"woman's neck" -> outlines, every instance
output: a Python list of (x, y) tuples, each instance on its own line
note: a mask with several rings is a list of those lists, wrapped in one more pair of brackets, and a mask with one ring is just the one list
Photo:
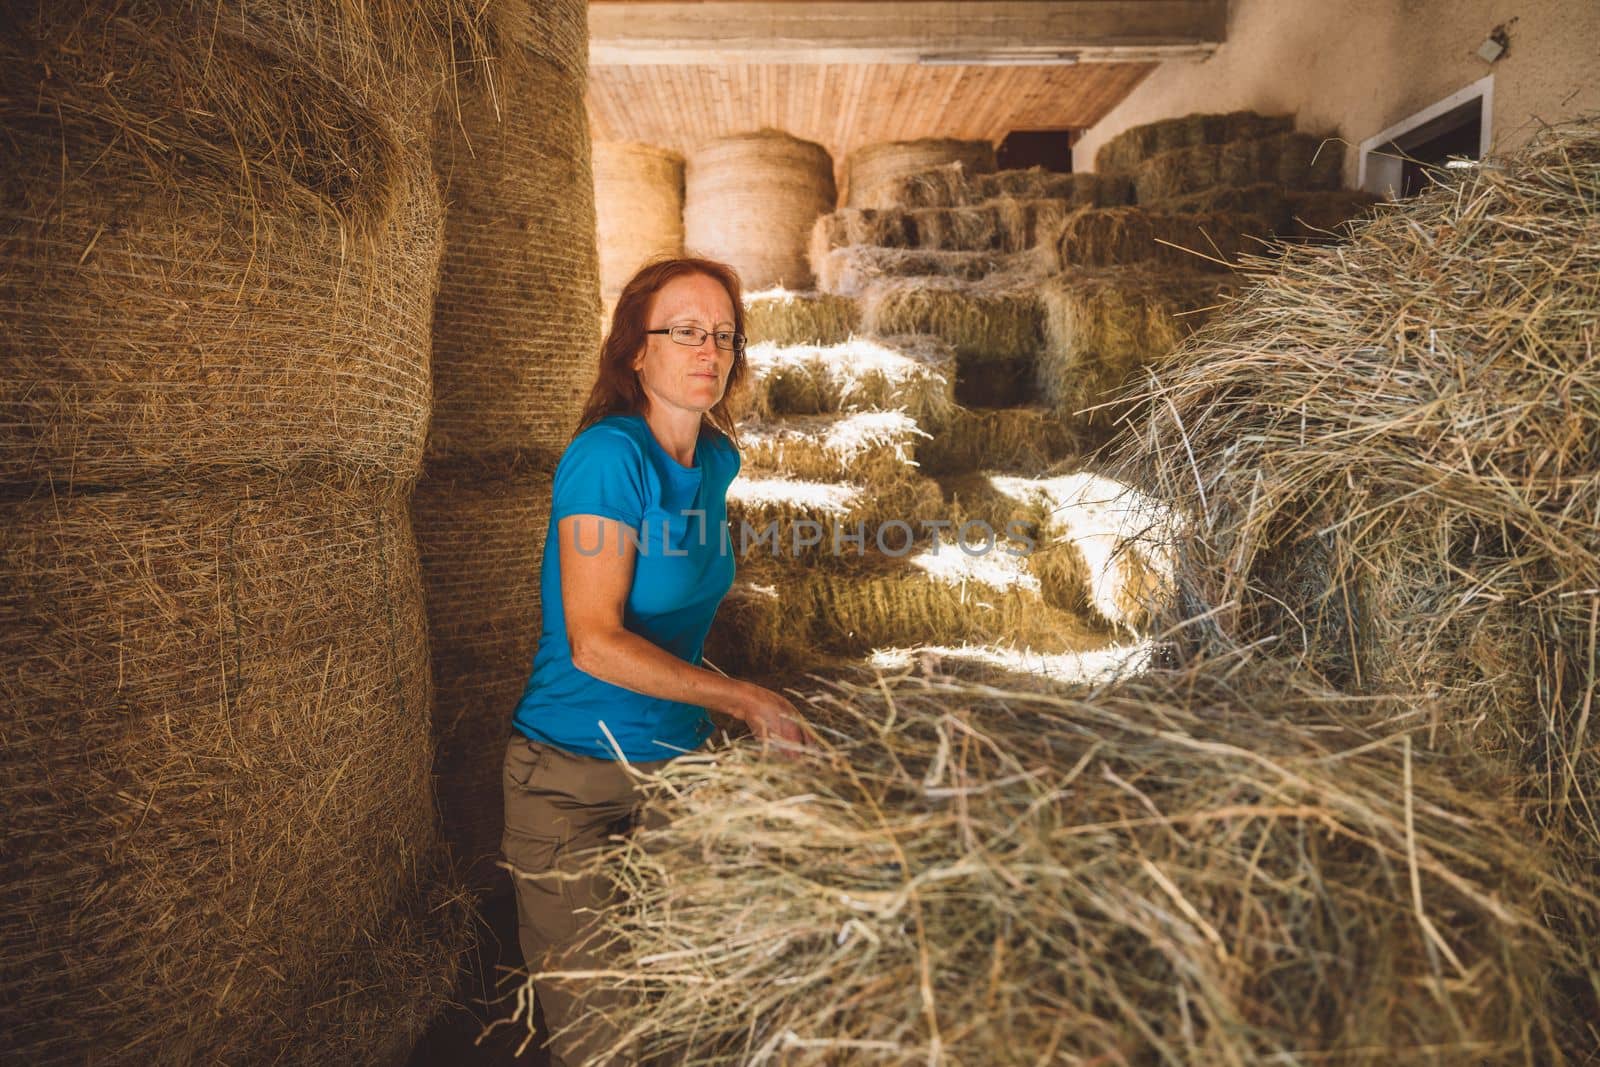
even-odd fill
[(667, 453), (684, 467), (693, 467), (695, 450), (702, 423), (702, 414), (696, 412), (652, 404), (642, 413), (657, 441)]

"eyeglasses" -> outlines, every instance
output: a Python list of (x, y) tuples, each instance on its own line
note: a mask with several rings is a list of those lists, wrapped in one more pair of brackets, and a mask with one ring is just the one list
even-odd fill
[(727, 351), (740, 352), (746, 347), (746, 335), (729, 331), (721, 331), (711, 332), (694, 326), (673, 326), (673, 327), (644, 331), (649, 335), (666, 335), (675, 343), (691, 347), (702, 345), (708, 336), (712, 337), (716, 348)]

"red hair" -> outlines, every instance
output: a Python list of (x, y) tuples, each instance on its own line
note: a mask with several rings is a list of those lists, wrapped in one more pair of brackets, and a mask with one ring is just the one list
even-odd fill
[[(578, 433), (607, 415), (643, 413), (648, 399), (632, 362), (647, 342), (648, 319), (655, 296), (666, 284), (679, 277), (700, 274), (719, 282), (726, 291), (732, 304), (735, 333), (745, 334), (740, 280), (733, 268), (721, 262), (697, 257), (678, 257), (654, 261), (641, 268), (622, 290), (614, 310), (610, 329), (601, 347), (598, 373), (577, 425)], [(723, 396), (704, 418), (731, 440), (735, 440), (734, 419), (728, 408), (728, 398), (741, 385), (746, 373), (745, 352), (735, 351)]]

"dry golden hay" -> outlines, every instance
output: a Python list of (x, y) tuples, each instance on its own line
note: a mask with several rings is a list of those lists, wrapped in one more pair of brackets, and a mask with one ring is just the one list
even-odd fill
[(1153, 620), (1168, 615), (1175, 595), (1171, 551), (1172, 516), (1165, 509), (1128, 486), (1107, 477), (1081, 472), (1034, 479), (995, 475), (989, 479), (997, 490), (1041, 516), (1038, 548), (1027, 559), (1041, 581), (1048, 602), (1102, 619), (1113, 628), (1136, 635), (1148, 630)]
[(1052, 277), (1039, 288), (1044, 311), (1045, 347), (1035, 365), (1039, 398), (1085, 436), (1102, 436), (1131, 414), (1133, 406), (1121, 400), (1126, 391), (1143, 389), (1146, 369), (1155, 367), (1224, 303), (1238, 284), (1227, 275), (1151, 270), (1134, 267), (1099, 270), (1074, 270)]
[(683, 203), (684, 187), (684, 159), (677, 154), (654, 146), (634, 143), (599, 142), (593, 145), (593, 156), (600, 286), (603, 294), (614, 298), (642, 265), (659, 256), (682, 256), (684, 247)]
[(867, 246), (883, 248), (911, 248), (917, 246), (916, 233), (910, 213), (896, 209), (866, 209), (846, 208), (818, 217), (811, 232), (808, 253), (814, 271), (820, 273), (819, 264), (833, 249), (854, 246)]
[(727, 262), (737, 270), (746, 289), (755, 290), (776, 286), (803, 291), (815, 282), (807, 261), (808, 243), (818, 218), (835, 210), (835, 194), (832, 159), (823, 147), (771, 128), (719, 139), (700, 146), (687, 157), (684, 210), (685, 246), (689, 252)]
[(990, 203), (950, 208), (928, 208), (912, 209), (907, 212), (916, 247), (930, 251), (1005, 251), (999, 212)]
[[(872, 552), (881, 524), (899, 521), (915, 524), (941, 518), (943, 496), (937, 483), (906, 467), (876, 473), (874, 480), (865, 483), (812, 481), (747, 468), (732, 485), (728, 493), (729, 545), (748, 561), (750, 553), (765, 553), (788, 564), (836, 564), (845, 570), (865, 552)], [(854, 539), (863, 539), (864, 551), (859, 553)]]
[(446, 100), (437, 117), (436, 159), (449, 199), (444, 262), (434, 320), (434, 413), (428, 440), (428, 455), (442, 459), (530, 448), (558, 454), (571, 436), (582, 399), (592, 379), (600, 341), (598, 267), (588, 125), (583, 99), (585, 80), (573, 65), (550, 62), (535, 49), (519, 46), (502, 56), (497, 84), (464, 86)]
[(1354, 700), (1261, 666), (1230, 660), (1180, 673), (1155, 673), (1071, 693), (1049, 685), (999, 688), (903, 675), (860, 684), (833, 683), (803, 702), (818, 739), (793, 760), (739, 744), (675, 761), (646, 785), (649, 828), (597, 852), (591, 866), (622, 890), (596, 923), (609, 968), (589, 986), (619, 997), (616, 1052), (626, 1062), (723, 1063), (1227, 1063), (1562, 1062), (1561, 1031), (1572, 1024), (1551, 975), (1580, 962), (1544, 916), (1592, 903), (1560, 882), (1514, 809), (1496, 796), (1501, 780), (1468, 753), (1427, 753), (1411, 734), (1426, 727), (1426, 711), (1399, 702)]
[(896, 195), (899, 180), (913, 174), (949, 164), (959, 164), (968, 175), (990, 172), (996, 169), (995, 151), (989, 142), (931, 138), (910, 141), (882, 143), (862, 147), (851, 153), (846, 160), (846, 206), (864, 208), (890, 208), (899, 206)]
[(1591, 874), (1600, 846), (1600, 755), (1590, 723), (1600, 582), (1600, 363), (1593, 358), (1600, 335), (1600, 125), (1579, 123), (1548, 129), (1522, 154), (1444, 176), (1444, 185), (1356, 224), (1352, 239), (1334, 248), (1294, 247), (1165, 365), (1151, 421), (1126, 446), (1144, 457), (1128, 476), (1178, 506), (1187, 520), (1178, 579), (1195, 641), (1273, 645), (1344, 687), (1425, 694), (1442, 731), (1504, 758), (1520, 775), (1519, 790), (1560, 847), (1572, 849)]
[(1343, 149), (1339, 142), (1301, 133), (1286, 133), (1270, 137), (1219, 144), (1205, 144), (1161, 153), (1140, 163), (1131, 174), (1137, 203), (1143, 204), (1169, 199), (1220, 185), (1241, 187), (1268, 181), (1294, 189), (1337, 189), (1341, 181)]
[(1192, 114), (1131, 128), (1107, 141), (1096, 153), (1096, 171), (1104, 175), (1124, 174), (1134, 171), (1138, 165), (1159, 154), (1177, 149), (1270, 137), (1292, 132), (1294, 123), (1293, 116), (1267, 116), (1247, 111), (1216, 114)]
[(942, 424), (953, 410), (952, 380), (955, 374), (955, 357), (949, 346), (932, 337), (904, 336), (880, 338), (857, 338), (832, 346), (781, 346), (763, 342), (747, 349), (748, 387), (737, 409), (741, 415), (814, 414), (894, 409), (904, 412), (924, 428)]
[(430, 464), (411, 499), (411, 515), (421, 559), (434, 687), (432, 718), (437, 749), (435, 766), (445, 837), (472, 887), (481, 892), (510, 888), (505, 875), (495, 868), (503, 822), (502, 763), (513, 711), (526, 684), (540, 632), (540, 571), (551, 500), (551, 472), (540, 462), (514, 455), (477, 463)]
[(873, 334), (927, 334), (938, 338), (953, 347), (959, 360), (979, 362), (993, 360), (1025, 359), (1035, 357), (1042, 348), (1042, 312), (1032, 288), (1021, 285), (977, 285), (941, 278), (937, 279), (891, 280), (875, 285), (862, 299), (864, 329)]
[(0, 482), (90, 486), (169, 478), (199, 478), (246, 469), (347, 484), (364, 480), (391, 489), (415, 477), (428, 415), (428, 337), (442, 207), (419, 139), (404, 126), (421, 75), (383, 69), (360, 50), (360, 27), (345, 27), (313, 58), (299, 37), (333, 15), (269, 4), (217, 21), (140, 4), (39, 13), (0, 42), (0, 123), (10, 160), (0, 194), (0, 312), (8, 323), (0, 347)]
[(928, 436), (905, 411), (865, 411), (817, 415), (788, 415), (764, 421), (748, 420), (740, 426), (740, 450), (745, 466), (778, 472), (795, 479), (828, 481), (847, 478), (868, 482), (892, 480), (900, 473), (913, 466), (920, 441)]
[[(1113, 644), (1093, 649), (1047, 652), (1006, 644), (923, 645), (876, 650), (852, 672), (829, 672), (827, 676), (853, 680), (850, 675), (863, 673), (861, 667), (896, 675), (920, 674), (994, 686), (1081, 686), (1103, 683), (1147, 669), (1150, 658), (1149, 644), (1143, 642), (1135, 644)], [(806, 679), (806, 687), (815, 689), (816, 679)]]
[(8, 711), (0, 773), (11, 859), (0, 897), (0, 948), (8, 962), (0, 1024), (7, 1051), (29, 1062), (93, 1062), (127, 1055), (151, 1062), (394, 1061), (449, 996), (464, 915), (440, 877), (431, 774), (427, 653), (418, 563), (403, 500), (371, 503), (314, 486), (286, 484), (271, 494), (237, 483), (209, 492), (107, 492), (6, 502), (0, 550), (0, 612), (8, 634), (0, 692)]
[(1052, 410), (1034, 405), (989, 409), (959, 408), (949, 422), (933, 432), (931, 439), (917, 446), (917, 457), (922, 470), (935, 474), (996, 470), (1033, 474), (1080, 451), (1084, 443)]
[(1150, 211), (1142, 207), (1080, 209), (1065, 220), (1055, 242), (1060, 269), (1133, 265), (1222, 272), (1235, 270), (1240, 254), (1263, 251), (1273, 231), (1272, 221), (1261, 216), (1221, 212), (1178, 214)]
[(1283, 239), (1323, 239), (1347, 236), (1348, 224), (1370, 213), (1375, 206), (1384, 202), (1382, 198), (1357, 190), (1329, 189), (1331, 190), (1290, 191), (1286, 197), (1285, 221), (1278, 233)]
[(1006, 270), (1010, 256), (992, 252), (929, 251), (917, 249), (883, 248), (857, 245), (835, 248), (813, 261), (820, 288), (827, 292), (849, 297), (861, 296), (882, 279), (940, 276), (963, 281), (979, 281)]
[(861, 326), (861, 310), (853, 298), (820, 292), (797, 292), (779, 288), (745, 293), (746, 331), (751, 344), (770, 342), (782, 345), (832, 345), (848, 341)]
[(1003, 197), (1025, 200), (1057, 200), (1071, 207), (1124, 205), (1132, 202), (1132, 187), (1128, 177), (1087, 173), (1062, 173), (1047, 171), (1039, 167), (971, 174), (958, 163), (940, 166), (905, 176), (896, 182), (891, 198), (895, 206), (903, 208), (944, 208), (964, 206)]

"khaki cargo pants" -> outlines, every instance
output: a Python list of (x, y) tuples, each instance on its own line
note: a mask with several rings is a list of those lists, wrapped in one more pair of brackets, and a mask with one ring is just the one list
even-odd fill
[[(615, 761), (582, 756), (532, 741), (513, 731), (506, 753), (503, 776), (505, 823), (502, 850), (512, 869), (517, 902), (519, 942), (530, 974), (545, 969), (598, 969), (604, 963), (573, 944), (587, 916), (579, 911), (603, 906), (605, 886), (600, 880), (550, 877), (554, 873), (572, 870), (581, 853), (633, 828), (638, 815), (638, 793), (634, 779)], [(544, 1012), (554, 1064), (570, 1067), (601, 1062), (594, 1057), (617, 1036), (610, 1027), (586, 1025), (580, 1032), (562, 1032), (572, 1021), (576, 989), (574, 983), (546, 981), (537, 984), (538, 998)], [(633, 763), (638, 772), (653, 773), (668, 761)], [(589, 1006), (605, 1006), (590, 990)]]

